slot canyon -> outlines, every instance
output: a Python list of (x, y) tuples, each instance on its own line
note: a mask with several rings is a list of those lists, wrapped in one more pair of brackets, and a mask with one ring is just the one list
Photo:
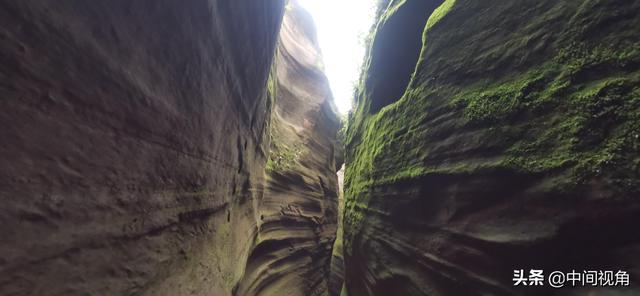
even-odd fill
[[(366, 52), (353, 92), (353, 107), (344, 117), (336, 107), (313, 15), (296, 0), (190, 0), (88, 1), (0, 0), (0, 285), (0, 296), (43, 295), (245, 296), (262, 295), (317, 296), (416, 295), (453, 296), (496, 295), (621, 296), (640, 295), (640, 0), (375, 0), (374, 22), (362, 42)], [(579, 272), (582, 282), (552, 287), (551, 271)], [(546, 278), (538, 285), (515, 281), (518, 271), (542, 270)], [(588, 271), (616, 271), (611, 283), (587, 282)]]

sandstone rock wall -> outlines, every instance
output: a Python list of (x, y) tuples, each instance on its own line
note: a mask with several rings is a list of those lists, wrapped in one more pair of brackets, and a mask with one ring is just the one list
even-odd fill
[(381, 11), (357, 95), (357, 107), (351, 115), (347, 135), (345, 189), (345, 235), (346, 291), (350, 295), (633, 295), (640, 291), (637, 281), (624, 289), (581, 287), (560, 289), (513, 287), (513, 269), (575, 270), (606, 269), (630, 271), (632, 279), (640, 277), (640, 238), (637, 227), (640, 217), (640, 139), (638, 135), (640, 128), (640, 2), (619, 0), (570, 1), (497, 1), (447, 0), (433, 12), (442, 1), (392, 1)]
[(322, 56), (319, 48), (314, 24), (310, 15), (293, 0), (287, 7), (281, 31), (272, 90), (275, 95), (275, 110), (271, 119), (271, 146), (267, 169), (267, 180), (263, 198), (259, 201), (260, 220), (245, 275), (237, 290), (238, 295), (327, 295), (332, 246), (335, 239), (337, 224), (338, 186), (336, 173), (341, 165), (341, 150), (336, 140), (336, 136), (340, 123), (337, 117), (329, 85), (322, 68)]
[[(246, 269), (260, 220), (260, 201), (265, 193), (265, 165), (269, 155), (269, 124), (273, 98), (267, 96), (267, 84), (284, 9), (284, 1), (235, 0), (231, 1), (141, 1), (0, 1), (0, 189), (0, 295), (231, 295)], [(323, 175), (327, 188), (333, 181)]]
[(343, 226), (344, 204), (343, 186), (344, 172), (344, 165), (339, 172), (338, 170), (339, 201), (338, 206), (338, 227), (336, 233), (336, 239), (333, 246), (332, 251), (331, 267), (329, 277), (329, 295), (340, 295), (344, 284), (345, 270), (343, 252)]

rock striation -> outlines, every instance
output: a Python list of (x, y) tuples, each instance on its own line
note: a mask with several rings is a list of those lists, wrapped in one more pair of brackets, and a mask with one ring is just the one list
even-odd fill
[(271, 141), (269, 158), (266, 166), (267, 178), (263, 196), (259, 202), (259, 220), (254, 242), (244, 277), (237, 288), (237, 295), (327, 295), (333, 242), (336, 237), (338, 210), (338, 182), (336, 173), (342, 165), (342, 150), (336, 138), (340, 124), (329, 85), (323, 71), (323, 62), (316, 35), (316, 28), (310, 15), (295, 1), (291, 1), (287, 6), (281, 30), (277, 56), (270, 88), (275, 98), (275, 106), (270, 123)]
[[(338, 127), (326, 81), (319, 66), (321, 61), (309, 19), (298, 9), (287, 13), (283, 35), (279, 36), (286, 1), (220, 0), (168, 1), (145, 0), (92, 2), (0, 1), (0, 147), (0, 295), (261, 295), (284, 287), (292, 295), (326, 294), (326, 277), (336, 225), (335, 133)], [(275, 62), (278, 39), (283, 39)], [(293, 41), (301, 36), (306, 38), (301, 44)], [(273, 83), (278, 83), (276, 98)]]
[(336, 234), (336, 238), (333, 247), (332, 252), (331, 267), (329, 277), (329, 296), (340, 295), (344, 284), (345, 271), (343, 251), (343, 231), (344, 199), (343, 190), (344, 168), (344, 164), (339, 172), (338, 170), (339, 201), (338, 206), (338, 228)]
[(627, 270), (633, 278), (640, 278), (640, 236), (637, 227), (640, 217), (640, 100), (640, 2), (623, 0), (559, 1), (384, 0), (372, 37), (346, 136), (345, 212), (344, 223), (345, 294), (352, 295), (634, 295), (640, 292), (639, 282), (616, 288), (579, 287), (560, 289), (545, 287), (513, 287), (514, 269), (575, 270)]

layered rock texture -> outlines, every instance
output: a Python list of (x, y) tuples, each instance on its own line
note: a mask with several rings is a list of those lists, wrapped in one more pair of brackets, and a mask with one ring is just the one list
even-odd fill
[(310, 15), (292, 0), (287, 7), (281, 30), (276, 63), (270, 87), (275, 99), (275, 108), (271, 120), (271, 145), (267, 168), (267, 179), (263, 198), (259, 201), (260, 215), (256, 236), (243, 281), (237, 290), (237, 295), (327, 295), (332, 248), (336, 233), (338, 213), (338, 191), (337, 172), (342, 164), (342, 150), (335, 137), (340, 126), (327, 79), (324, 75), (322, 57), (316, 37), (316, 30)]
[[(275, 291), (296, 295), (326, 294), (329, 263), (337, 216), (335, 141), (337, 121), (330, 105), (331, 101), (312, 30), (305, 15), (287, 13), (277, 66), (273, 65), (285, 5), (284, 1), (233, 0), (231, 1), (68, 1), (62, 3), (45, 1), (0, 1), (0, 158), (0, 295), (259, 295)], [(279, 83), (277, 99), (272, 85)]]
[(635, 295), (640, 293), (640, 282), (631, 280), (631, 286), (615, 288), (578, 287), (555, 289), (545, 287), (513, 287), (513, 269), (576, 270), (629, 270), (632, 279), (640, 279), (640, 200), (640, 2), (623, 0), (551, 1), (394, 0), (383, 3), (373, 35), (346, 137), (346, 155), (344, 235), (346, 277), (344, 293), (351, 295)]
[(332, 251), (331, 268), (329, 278), (329, 295), (340, 295), (344, 284), (345, 271), (343, 251), (343, 234), (344, 230), (343, 227), (344, 205), (343, 185), (344, 173), (344, 165), (339, 172), (338, 170), (339, 199), (338, 208), (338, 227)]

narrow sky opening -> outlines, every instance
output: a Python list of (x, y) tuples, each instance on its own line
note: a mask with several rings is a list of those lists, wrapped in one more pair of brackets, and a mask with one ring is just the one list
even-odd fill
[(345, 114), (351, 109), (352, 105), (354, 87), (359, 77), (361, 64), (365, 53), (365, 46), (364, 41), (374, 20), (376, 0), (297, 0), (312, 15), (317, 28), (319, 44), (323, 54), (325, 69), (334, 97), (336, 105), (340, 113)]

